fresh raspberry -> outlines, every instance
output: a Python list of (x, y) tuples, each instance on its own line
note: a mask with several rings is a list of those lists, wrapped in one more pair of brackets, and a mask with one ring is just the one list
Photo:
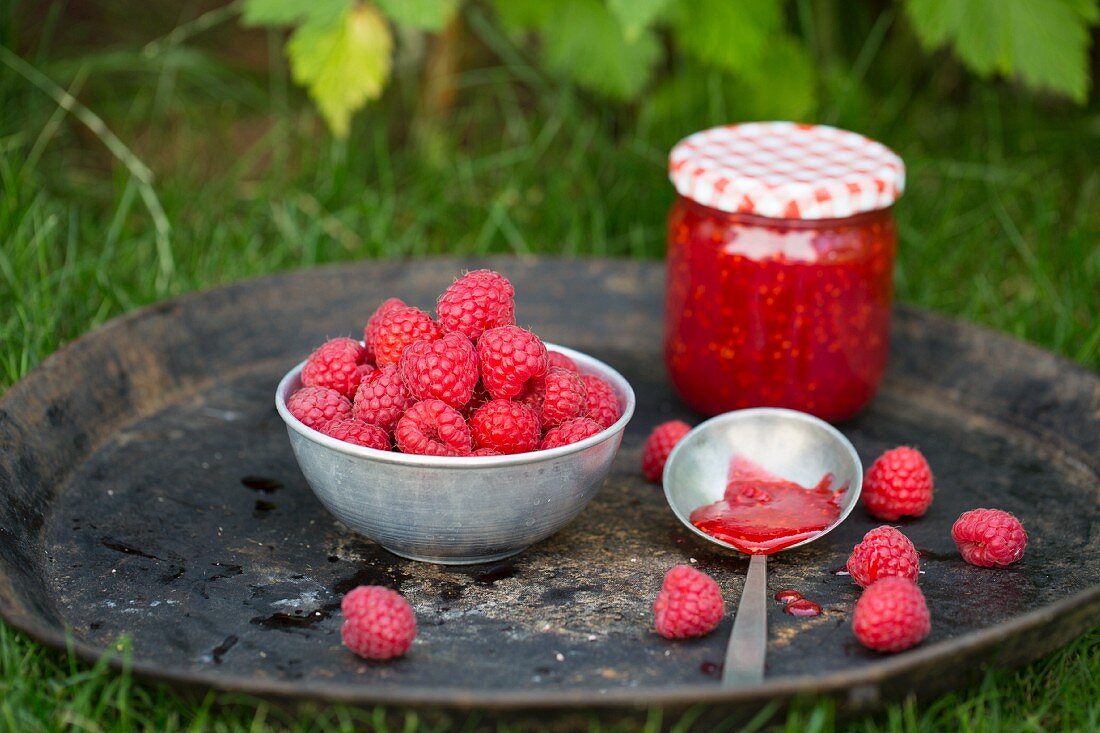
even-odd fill
[(351, 591), (342, 599), (341, 608), (344, 618), (341, 634), (344, 645), (356, 654), (367, 659), (384, 660), (402, 656), (408, 651), (417, 632), (415, 615), (409, 602), (397, 592), (381, 586), (359, 586)]
[(520, 395), (546, 374), (547, 368), (547, 351), (541, 340), (530, 332), (515, 326), (503, 326), (484, 331), (477, 345), (483, 385), (494, 399), (511, 399)]
[(594, 420), (605, 428), (609, 427), (618, 420), (621, 415), (621, 409), (617, 395), (609, 383), (599, 377), (592, 375), (585, 375), (581, 377), (587, 392), (587, 403), (586, 416)]
[(467, 273), (447, 288), (438, 300), (437, 311), (439, 322), (445, 331), (462, 333), (475, 343), (483, 332), (492, 328), (515, 324), (514, 289), (510, 282), (501, 274), (487, 269), (483, 269)]
[(389, 311), (402, 307), (406, 307), (406, 305), (400, 298), (388, 298), (379, 306), (369, 318), (364, 329), (364, 341), (368, 359), (372, 362), (376, 361), (373, 346), (373, 342), (377, 334), (379, 325), (382, 319)]
[(865, 475), (861, 495), (863, 503), (872, 516), (887, 521), (895, 521), (904, 516), (918, 517), (924, 515), (932, 502), (934, 482), (930, 467), (923, 455), (914, 448), (903, 446), (885, 452), (876, 459)]
[(547, 431), (539, 448), (545, 450), (575, 443), (597, 434), (604, 430), (603, 426), (589, 418), (584, 417), (566, 420), (560, 425)]
[(916, 645), (928, 636), (931, 627), (929, 611), (924, 597), (918, 586), (910, 580), (899, 577), (886, 577), (865, 588), (855, 606), (852, 624), (854, 633), (861, 644), (873, 650), (885, 652), (899, 652)]
[(535, 410), (544, 429), (554, 427), (569, 419), (584, 416), (587, 406), (587, 391), (579, 374), (559, 367), (551, 367), (544, 378), (534, 383), (518, 400)]
[(556, 367), (565, 369), (579, 374), (579, 369), (573, 360), (569, 357), (559, 352), (548, 350), (548, 364), (551, 368)]
[(691, 430), (691, 426), (681, 420), (673, 420), (661, 424), (654, 428), (644, 444), (642, 458), (642, 472), (649, 481), (659, 482), (662, 477), (667, 458), (677, 443)]
[(395, 432), (395, 437), (398, 447), (405, 453), (426, 455), (443, 456), (469, 455), (472, 449), (470, 429), (460, 413), (441, 400), (435, 399), (418, 402), (408, 409), (398, 422)]
[(481, 457), (498, 456), (503, 454), (491, 448), (480, 448), (473, 451), (472, 455), (474, 456)]
[(359, 343), (349, 338), (337, 338), (325, 342), (312, 353), (302, 368), (301, 379), (303, 386), (330, 388), (349, 398), (353, 395), (362, 377), (361, 368), (366, 357), (366, 351)]
[(393, 431), (399, 419), (415, 401), (409, 394), (400, 376), (396, 365), (391, 364), (372, 372), (365, 377), (356, 392), (353, 404), (353, 415), (364, 422), (376, 425), (389, 432)]
[(335, 419), (349, 416), (351, 412), (351, 402), (344, 396), (335, 390), (323, 387), (307, 387), (297, 390), (287, 401), (287, 407), (291, 414), (308, 427), (319, 430), (328, 422)]
[(472, 397), (468, 403), (463, 407), (461, 411), (467, 420), (483, 405), (490, 401), (492, 398), (479, 380), (474, 388)]
[(426, 312), (411, 306), (393, 306), (378, 319), (371, 343), (377, 367), (398, 363), (406, 346), (421, 341), (434, 341), (442, 337), (442, 331)]
[(660, 635), (669, 639), (685, 638), (706, 635), (716, 627), (724, 615), (724, 602), (718, 585), (712, 578), (688, 565), (677, 565), (668, 571), (654, 604), (655, 628)]
[(535, 412), (521, 403), (500, 399), (487, 402), (473, 414), (469, 422), (474, 444), (479, 448), (490, 448), (502, 454), (514, 454), (538, 450), (541, 434), (539, 419)]
[(470, 340), (460, 333), (454, 332), (445, 335), (439, 340), (429, 342), (423, 341), (411, 344), (404, 350), (399, 363), (399, 372), (407, 390), (416, 400), (439, 399), (458, 410), (470, 401), (479, 378), (476, 350)]
[(385, 451), (390, 451), (392, 447), (387, 431), (375, 425), (367, 423), (355, 418), (341, 418), (328, 422), (321, 431), (334, 438), (357, 445)]
[(847, 569), (856, 583), (865, 588), (882, 578), (891, 577), (900, 577), (916, 582), (919, 575), (919, 554), (913, 544), (902, 532), (891, 526), (881, 526), (866, 533), (862, 541), (854, 547), (853, 551), (847, 562)]
[(1027, 544), (1027, 534), (1022, 524), (1014, 515), (1001, 510), (980, 508), (965, 512), (956, 520), (952, 528), (952, 536), (964, 560), (971, 564), (983, 567), (1003, 567), (1018, 561), (1023, 557)]

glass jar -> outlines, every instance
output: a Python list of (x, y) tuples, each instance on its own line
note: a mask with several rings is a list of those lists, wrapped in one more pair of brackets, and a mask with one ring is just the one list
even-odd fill
[(877, 142), (836, 128), (788, 123), (753, 123), (705, 130), (678, 143), (670, 157), (670, 175), (680, 194), (669, 215), (665, 358), (672, 384), (691, 408), (708, 415), (741, 408), (767, 406), (799, 409), (833, 422), (853, 416), (873, 398), (887, 365), (896, 229), (890, 208), (904, 186), (904, 167), (899, 157)]

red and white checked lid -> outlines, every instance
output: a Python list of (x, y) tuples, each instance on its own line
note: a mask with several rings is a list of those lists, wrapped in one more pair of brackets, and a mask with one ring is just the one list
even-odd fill
[(905, 168), (899, 156), (881, 143), (852, 132), (828, 126), (777, 122), (760, 122), (716, 127), (696, 133), (675, 144), (669, 156), (669, 176), (678, 193), (703, 205), (723, 211), (745, 213), (774, 218), (801, 219), (842, 218), (891, 206), (904, 190)]

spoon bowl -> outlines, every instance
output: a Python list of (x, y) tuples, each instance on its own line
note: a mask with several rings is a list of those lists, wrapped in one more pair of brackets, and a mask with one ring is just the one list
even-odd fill
[[(688, 433), (670, 453), (664, 470), (663, 481), (666, 498), (674, 513), (687, 528), (708, 541), (733, 551), (741, 550), (698, 529), (690, 520), (691, 512), (724, 498), (732, 458), (739, 457), (747, 459), (769, 473), (805, 487), (815, 486), (827, 473), (832, 475), (834, 488), (847, 486), (840, 498), (840, 511), (835, 521), (820, 532), (783, 549), (791, 549), (816, 541), (844, 521), (858, 501), (862, 486), (862, 464), (853, 446), (836, 428), (811, 415), (781, 408), (753, 408), (722, 414), (704, 422)], [(731, 633), (723, 669), (722, 684), (729, 687), (757, 684), (763, 682), (767, 641), (766, 554), (753, 554)]]

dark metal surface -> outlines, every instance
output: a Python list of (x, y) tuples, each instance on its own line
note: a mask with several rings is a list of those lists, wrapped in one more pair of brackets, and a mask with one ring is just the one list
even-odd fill
[[(1100, 377), (1015, 340), (924, 313), (898, 311), (891, 372), (872, 409), (841, 428), (867, 463), (884, 449), (902, 443), (919, 445), (937, 473), (937, 495), (928, 516), (903, 527), (924, 554), (922, 584), (933, 613), (932, 637), (913, 652), (886, 658), (858, 647), (848, 625), (858, 589), (847, 576), (834, 575), (859, 537), (875, 524), (859, 509), (844, 525), (817, 543), (773, 558), (768, 592), (791, 587), (826, 609), (817, 619), (786, 616), (777, 602), (770, 607), (767, 680), (759, 687), (722, 691), (718, 680), (730, 618), (706, 639), (669, 644), (650, 631), (652, 601), (667, 567), (694, 559), (733, 599), (740, 592), (748, 563), (697, 542), (677, 523), (658, 488), (642, 481), (638, 468), (642, 440), (657, 421), (688, 416), (668, 391), (659, 354), (663, 271), (658, 265), (617, 261), (495, 260), (517, 286), (519, 320), (549, 339), (593, 354), (622, 371), (638, 393), (638, 410), (608, 482), (587, 510), (561, 533), (497, 567), (446, 568), (401, 560), (349, 531), (326, 514), (302, 481), (271, 399), (277, 378), (324, 337), (356, 333), (381, 297), (394, 294), (426, 307), (459, 270), (483, 263), (442, 259), (329, 268), (246, 282), (154, 306), (113, 322), (56, 353), (4, 396), (0, 406), (0, 610), (11, 624), (57, 648), (69, 629), (78, 653), (93, 657), (129, 634), (137, 673), (178, 682), (280, 696), (490, 707), (535, 707), (748, 702), (806, 692), (833, 692), (854, 706), (914, 691), (936, 693), (973, 678), (985, 663), (1019, 664), (1047, 652), (1100, 621)], [(339, 645), (339, 595), (362, 582), (398, 587), (416, 608), (421, 631), (409, 656), (390, 665), (361, 662)], [(997, 506), (1020, 515), (1032, 538), (1024, 561), (1000, 572), (968, 566), (955, 553), (948, 529), (960, 511), (980, 506)]]

